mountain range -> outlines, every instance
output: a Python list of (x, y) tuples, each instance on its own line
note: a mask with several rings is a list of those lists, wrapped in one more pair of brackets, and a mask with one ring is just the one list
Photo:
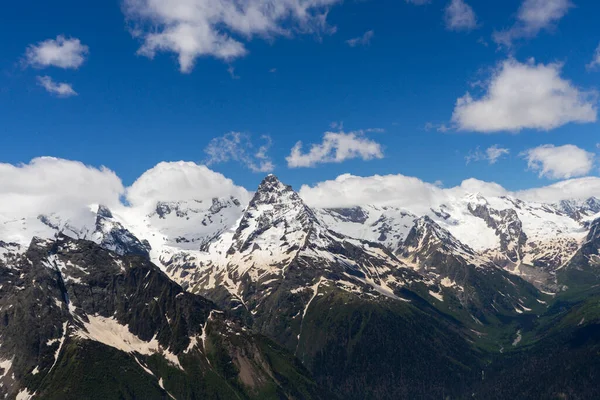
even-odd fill
[(398, 205), (357, 205), (347, 208), (317, 208), (308, 206), (297, 192), (269, 174), (249, 199), (231, 196), (161, 201), (143, 207), (91, 205), (87, 209), (24, 215), (0, 215), (0, 395), (6, 398), (99, 399), (174, 398), (178, 399), (309, 398), (389, 399), (468, 398), (600, 398), (600, 242), (600, 199), (593, 198), (541, 203), (505, 196), (461, 195), (411, 210)]

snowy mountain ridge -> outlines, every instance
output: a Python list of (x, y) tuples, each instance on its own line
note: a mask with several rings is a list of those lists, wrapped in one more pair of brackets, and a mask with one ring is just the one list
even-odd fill
[[(91, 206), (65, 217), (56, 214), (0, 219), (0, 257), (24, 250), (33, 236), (51, 238), (59, 232), (74, 238), (91, 240), (119, 254), (131, 253), (147, 255), (177, 281), (190, 287), (208, 288), (223, 282), (239, 296), (239, 281), (246, 273), (254, 282), (269, 276), (283, 278), (287, 265), (299, 258), (309, 256), (325, 260), (329, 263), (355, 263), (330, 250), (345, 244), (357, 247), (386, 264), (419, 269), (419, 260), (436, 242), (445, 243), (441, 247), (436, 245), (436, 251), (453, 252), (472, 265), (491, 265), (500, 267), (542, 286), (552, 283), (554, 272), (562, 266), (577, 252), (589, 231), (590, 222), (600, 216), (600, 200), (595, 198), (568, 200), (555, 204), (534, 203), (508, 197), (485, 197), (479, 194), (472, 194), (430, 207), (423, 216), (400, 207), (366, 205), (349, 208), (323, 209), (308, 207), (291, 187), (285, 185), (270, 174), (261, 184), (249, 204), (244, 204), (234, 197), (182, 201), (158, 202), (151, 211), (127, 207), (110, 210), (103, 206)], [(366, 243), (373, 243), (387, 251), (382, 253)]]

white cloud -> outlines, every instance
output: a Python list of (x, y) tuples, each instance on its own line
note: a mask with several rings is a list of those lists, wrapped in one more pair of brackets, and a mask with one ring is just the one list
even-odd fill
[(593, 168), (595, 159), (595, 154), (586, 151), (574, 145), (566, 145), (557, 147), (553, 145), (543, 145), (538, 147), (527, 150), (522, 155), (528, 162), (528, 167), (532, 170), (538, 172), (540, 177), (544, 177), (552, 179), (568, 179), (583, 176), (589, 174)]
[(77, 96), (77, 92), (73, 89), (71, 84), (65, 83), (54, 82), (52, 78), (48, 76), (38, 76), (37, 79), (39, 85), (43, 87), (46, 91), (59, 97), (63, 97), (64, 98), (68, 97)]
[(261, 138), (265, 143), (255, 151), (255, 147), (249, 135), (238, 132), (231, 132), (219, 137), (212, 139), (209, 144), (204, 150), (208, 157), (205, 163), (210, 166), (219, 163), (234, 161), (239, 162), (254, 172), (272, 172), (275, 167), (267, 153), (272, 145), (272, 139), (268, 136), (264, 134)]
[(85, 59), (89, 52), (88, 46), (83, 45), (79, 39), (73, 38), (68, 39), (63, 36), (57, 36), (56, 40), (50, 39), (40, 42), (35, 45), (31, 45), (27, 48), (25, 56), (25, 62), (29, 65), (39, 68), (43, 68), (52, 66), (65, 69), (77, 69), (84, 63)]
[(311, 145), (309, 153), (303, 153), (302, 149), (303, 145), (300, 141), (292, 148), (291, 153), (286, 159), (289, 168), (310, 167), (324, 163), (339, 163), (351, 159), (360, 158), (364, 160), (379, 159), (383, 158), (383, 151), (381, 145), (374, 141), (364, 137), (364, 131), (358, 131), (347, 133), (341, 132), (337, 133), (331, 132), (325, 132), (322, 143)]
[(369, 45), (371, 41), (374, 36), (374, 30), (370, 30), (366, 32), (361, 36), (347, 40), (346, 43), (351, 47), (364, 46)]
[(478, 147), (474, 152), (470, 152), (470, 154), (465, 157), (467, 164), (471, 162), (483, 161), (487, 161), (491, 165), (496, 163), (504, 156), (510, 154), (510, 150), (506, 148), (499, 147), (498, 145), (494, 145), (482, 152)]
[(414, 177), (405, 176), (400, 174), (394, 175), (360, 177), (349, 174), (344, 174), (333, 180), (321, 182), (313, 186), (303, 185), (298, 193), (309, 206), (330, 208), (341, 207), (349, 207), (368, 204), (381, 206), (392, 205), (405, 208), (415, 212), (427, 212), (431, 207), (435, 207), (454, 198), (460, 198), (469, 193), (480, 193), (485, 196), (500, 196), (510, 194), (507, 190), (497, 184), (480, 181), (476, 179), (466, 179), (460, 186), (446, 189), (442, 188), (439, 181), (431, 184)]
[(322, 182), (312, 186), (303, 185), (298, 193), (309, 206), (324, 207), (348, 207), (369, 204), (384, 205), (397, 204), (410, 209), (427, 209), (444, 193), (442, 189), (433, 184), (426, 183), (417, 178), (398, 175), (360, 177), (348, 174), (344, 174), (331, 181)]
[(0, 215), (36, 216), (45, 213), (65, 211), (69, 212), (84, 208), (93, 203), (100, 203), (109, 206), (118, 205), (120, 195), (125, 191), (121, 181), (114, 172), (104, 167), (97, 168), (85, 165), (79, 162), (47, 157), (33, 159), (27, 164), (12, 165), (0, 162)]
[(477, 18), (471, 6), (464, 2), (464, 0), (451, 0), (445, 10), (445, 17), (446, 25), (449, 30), (454, 30), (458, 31), (463, 30), (469, 31), (475, 29), (477, 26)]
[(314, 33), (333, 32), (335, 28), (330, 28), (327, 23), (327, 14), (330, 7), (342, 0), (146, 0), (123, 0), (123, 9), (126, 17), (136, 25), (132, 31), (133, 35), (141, 39), (142, 43), (139, 54), (152, 58), (158, 52), (172, 52), (177, 54), (181, 72), (190, 72), (193, 68), (196, 58), (203, 56), (209, 56), (228, 61), (244, 56), (248, 52), (244, 43), (256, 36), (269, 39), (279, 36), (290, 36), (294, 33)]
[(542, 130), (550, 130), (572, 122), (581, 123), (595, 122), (597, 118), (596, 93), (582, 91), (560, 76), (562, 64), (536, 64), (532, 61), (528, 63), (522, 63), (509, 59), (501, 64), (487, 84), (486, 93), (477, 100), (469, 93), (458, 99), (452, 117), (452, 121), (458, 129), (487, 133), (506, 131), (517, 132), (526, 128)]
[(490, 164), (495, 164), (502, 156), (510, 154), (510, 150), (506, 148), (502, 148), (497, 145), (492, 145), (494, 146), (489, 147), (486, 151), (487, 158)]
[(534, 37), (542, 30), (552, 28), (558, 21), (564, 17), (573, 5), (570, 0), (524, 0), (517, 14), (517, 20), (513, 26), (507, 30), (494, 33), (494, 41), (500, 45), (510, 47), (515, 40), (522, 38), (530, 38)]
[(551, 203), (571, 199), (586, 199), (592, 197), (596, 197), (600, 198), (600, 178), (596, 177), (584, 177), (562, 181), (545, 187), (529, 189), (517, 192), (514, 195), (519, 198), (526, 200)]
[(594, 69), (600, 67), (600, 45), (598, 45), (598, 47), (596, 48), (592, 61), (586, 66), (590, 69)]
[(406, 3), (418, 5), (423, 5), (428, 4), (432, 1), (430, 0), (405, 0)]
[(120, 179), (114, 172), (104, 167), (97, 168), (85, 165), (80, 162), (49, 157), (35, 158), (27, 164), (14, 165), (0, 162), (0, 216), (35, 216), (45, 213), (68, 213), (83, 209), (88, 209), (90, 205), (103, 204), (114, 209), (120, 209), (123, 205), (120, 199), (124, 194), (130, 206), (136, 208), (155, 207), (158, 201), (200, 200), (210, 200), (215, 197), (223, 197), (234, 196), (243, 202), (249, 201), (249, 191), (236, 185), (231, 180), (203, 165), (199, 165), (192, 162), (162, 162), (144, 173), (128, 188), (124, 188)]
[(459, 186), (445, 189), (435, 184), (425, 182), (417, 178), (400, 175), (373, 176), (363, 177), (345, 174), (333, 180), (321, 182), (311, 186), (303, 185), (298, 193), (309, 206), (330, 208), (343, 207), (349, 207), (368, 204), (382, 206), (394, 206), (404, 208), (416, 213), (424, 213), (445, 203), (462, 198), (469, 193), (481, 193), (484, 197), (509, 196), (530, 201), (545, 203), (553, 203), (568, 199), (586, 199), (590, 197), (600, 197), (600, 177), (590, 177), (567, 180), (548, 186), (512, 192), (493, 182), (486, 182), (471, 178), (463, 181)]
[(127, 190), (126, 198), (132, 207), (151, 208), (155, 207), (157, 202), (164, 201), (209, 200), (213, 198), (233, 196), (244, 202), (248, 200), (248, 192), (243, 188), (235, 185), (232, 181), (221, 174), (213, 171), (205, 166), (190, 162), (162, 162), (140, 176)]

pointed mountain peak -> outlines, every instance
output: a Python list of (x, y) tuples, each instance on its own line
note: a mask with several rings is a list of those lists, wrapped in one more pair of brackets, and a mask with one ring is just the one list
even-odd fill
[(428, 216), (423, 216), (415, 221), (415, 224), (405, 241), (405, 246), (412, 247), (421, 247), (424, 243), (432, 240), (441, 242), (445, 246), (449, 248), (454, 248), (467, 249), (469, 254), (474, 252), (459, 241), (447, 230), (442, 227), (435, 221)]
[(443, 228), (429, 216), (426, 215), (417, 219), (415, 222), (414, 228), (418, 230), (431, 231), (438, 235), (442, 232), (446, 233)]
[(276, 236), (284, 239), (269, 244), (276, 248), (280, 249), (284, 241), (286, 246), (300, 246), (304, 241), (310, 226), (318, 222), (311, 209), (307, 207), (300, 197), (291, 187), (280, 182), (278, 178), (273, 175), (269, 175), (263, 180), (246, 210), (233, 238), (234, 243), (228, 253), (246, 250), (256, 243), (261, 242), (263, 246), (273, 239), (260, 238), (262, 234), (269, 231), (268, 235), (273, 235), (277, 232)]
[(274, 175), (270, 174), (261, 182), (250, 204), (251, 208), (261, 204), (273, 204), (285, 202), (286, 203), (302, 203), (302, 201), (296, 192), (292, 188), (292, 187), (283, 183)]
[(98, 207), (97, 214), (98, 218), (107, 218), (112, 219), (113, 217), (113, 215), (109, 208), (103, 205), (99, 205)]
[(286, 190), (292, 190), (291, 186), (283, 184), (274, 174), (268, 174), (263, 180), (260, 184), (258, 188), (257, 192), (264, 191), (272, 191), (277, 190), (281, 191)]
[(600, 199), (599, 199), (596, 197), (591, 197), (586, 200), (586, 204), (589, 209), (593, 212), (600, 212)]
[(133, 255), (141, 255), (148, 258), (151, 249), (150, 245), (146, 240), (141, 241), (135, 236), (119, 222), (115, 219), (109, 208), (103, 205), (99, 205), (97, 213), (95, 230), (92, 234), (91, 239), (105, 249), (112, 251), (120, 255), (130, 254)]

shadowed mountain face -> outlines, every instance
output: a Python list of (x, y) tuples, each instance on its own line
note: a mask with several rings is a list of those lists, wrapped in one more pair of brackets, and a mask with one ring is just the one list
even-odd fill
[(325, 392), (319, 389), (302, 366), (288, 353), (266, 338), (254, 334), (242, 324), (216, 308), (212, 302), (184, 291), (148, 260), (138, 256), (120, 256), (88, 241), (75, 240), (62, 236), (55, 240), (34, 240), (24, 255), (0, 269), (2, 292), (0, 303), (2, 320), (0, 357), (2, 361), (1, 392), (9, 397), (34, 395), (40, 398), (72, 399), (91, 398), (323, 398)]
[[(397, 208), (365, 205), (346, 209), (312, 209), (294, 190), (271, 175), (262, 182), (247, 205), (231, 197), (204, 201), (159, 202), (148, 215), (123, 216), (101, 205), (82, 227), (55, 214), (26, 222), (46, 236), (34, 239), (29, 246), (0, 240), (0, 395), (48, 398), (295, 398), (404, 399), (423, 398), (517, 398), (516, 389), (543, 394), (542, 398), (584, 398), (595, 393), (593, 375), (600, 372), (597, 364), (583, 358), (585, 351), (598, 351), (600, 269), (597, 200), (573, 201), (557, 205), (528, 203), (510, 198), (485, 198), (475, 195), (433, 208), (424, 215)], [(567, 384), (582, 367), (588, 372), (577, 375), (577, 386)], [(545, 384), (554, 373), (563, 386)]]

